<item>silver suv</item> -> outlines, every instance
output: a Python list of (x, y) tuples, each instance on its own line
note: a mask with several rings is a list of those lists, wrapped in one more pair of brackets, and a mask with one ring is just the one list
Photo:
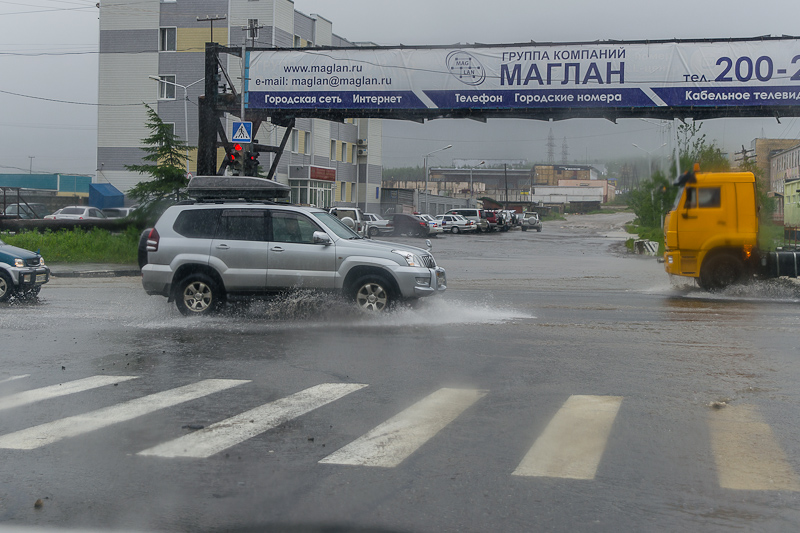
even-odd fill
[(360, 309), (370, 311), (383, 311), (398, 301), (424, 297), (446, 291), (445, 269), (436, 266), (433, 256), (426, 250), (401, 244), (369, 240), (359, 236), (333, 215), (322, 209), (243, 201), (203, 202), (191, 201), (169, 207), (146, 236), (146, 263), (142, 268), (142, 284), (148, 294), (166, 296), (184, 315), (202, 315), (215, 311), (231, 296), (257, 296), (299, 288), (338, 291), (354, 301)]

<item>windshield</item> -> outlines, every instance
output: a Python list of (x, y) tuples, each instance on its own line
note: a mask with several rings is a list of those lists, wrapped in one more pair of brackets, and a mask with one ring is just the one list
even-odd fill
[(684, 188), (682, 185), (678, 191), (673, 205), (672, 210), (677, 210), (681, 201), (681, 200), (683, 196)]
[(336, 216), (326, 212), (316, 212), (312, 214), (323, 224), (340, 238), (349, 239), (360, 239), (361, 237), (346, 225), (339, 220)]

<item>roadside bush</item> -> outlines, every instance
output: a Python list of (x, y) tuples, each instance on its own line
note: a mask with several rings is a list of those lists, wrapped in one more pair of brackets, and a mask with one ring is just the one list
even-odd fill
[(96, 228), (89, 231), (78, 229), (70, 231), (63, 230), (56, 232), (48, 230), (42, 233), (35, 231), (25, 231), (14, 235), (4, 234), (2, 240), (11, 245), (34, 251), (38, 250), (44, 258), (46, 263), (71, 262), (95, 262), (121, 264), (137, 263), (137, 251), (139, 231), (136, 227), (131, 226), (121, 233), (112, 233), (106, 230)]

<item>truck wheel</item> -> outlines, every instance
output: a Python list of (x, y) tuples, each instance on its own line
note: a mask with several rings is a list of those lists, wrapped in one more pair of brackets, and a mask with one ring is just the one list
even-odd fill
[(176, 288), (176, 295), (175, 299), (178, 310), (184, 315), (198, 316), (211, 314), (219, 309), (224, 300), (221, 288), (211, 278), (203, 274), (191, 274), (179, 282)]
[(537, 232), (541, 232), (542, 230), (541, 226), (540, 228), (539, 226), (537, 229)]
[(744, 275), (744, 266), (741, 260), (730, 254), (718, 254), (706, 260), (701, 268), (700, 276), (697, 281), (702, 289), (710, 291), (721, 290), (730, 285), (742, 282)]
[(368, 312), (381, 312), (388, 309), (394, 300), (389, 283), (383, 277), (376, 275), (368, 275), (360, 278), (352, 285), (351, 295), (359, 309)]
[(4, 272), (0, 272), (0, 302), (7, 301), (10, 297), (15, 291), (14, 285), (12, 280), (9, 275)]
[(527, 231), (527, 227), (523, 225), (522, 227), (521, 225), (521, 230), (523, 231)]

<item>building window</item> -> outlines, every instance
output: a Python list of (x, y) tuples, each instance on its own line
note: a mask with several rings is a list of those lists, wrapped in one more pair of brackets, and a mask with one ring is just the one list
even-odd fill
[(301, 36), (295, 35), (294, 38), (294, 47), (297, 48), (301, 48), (302, 46), (302, 41), (300, 37)]
[(292, 130), (291, 137), (291, 151), (296, 153), (299, 152), (299, 134), (298, 130), (294, 129), (296, 130)]
[(177, 28), (173, 27), (166, 27), (164, 28), (160, 28), (160, 40), (159, 51), (176, 51), (176, 40)]
[(248, 19), (247, 30), (247, 38), (250, 39), (257, 40), (259, 32), (258, 23), (258, 19)]
[(357, 146), (353, 144), (351, 152), (351, 157), (350, 162), (356, 162), (357, 160)]
[(341, 161), (346, 162), (347, 160), (347, 143), (343, 142), (341, 145)]
[(309, 153), (311, 139), (310, 132), (302, 132), (303, 134), (303, 140), (302, 153), (306, 155), (310, 154)]
[(158, 86), (159, 93), (158, 98), (165, 100), (172, 100), (176, 99), (176, 85), (174, 85), (176, 81), (176, 75), (162, 75), (158, 77), (163, 81), (159, 82)]
[(331, 139), (330, 144), (330, 160), (335, 162), (336, 158), (336, 151), (337, 153), (336, 146), (336, 141)]

